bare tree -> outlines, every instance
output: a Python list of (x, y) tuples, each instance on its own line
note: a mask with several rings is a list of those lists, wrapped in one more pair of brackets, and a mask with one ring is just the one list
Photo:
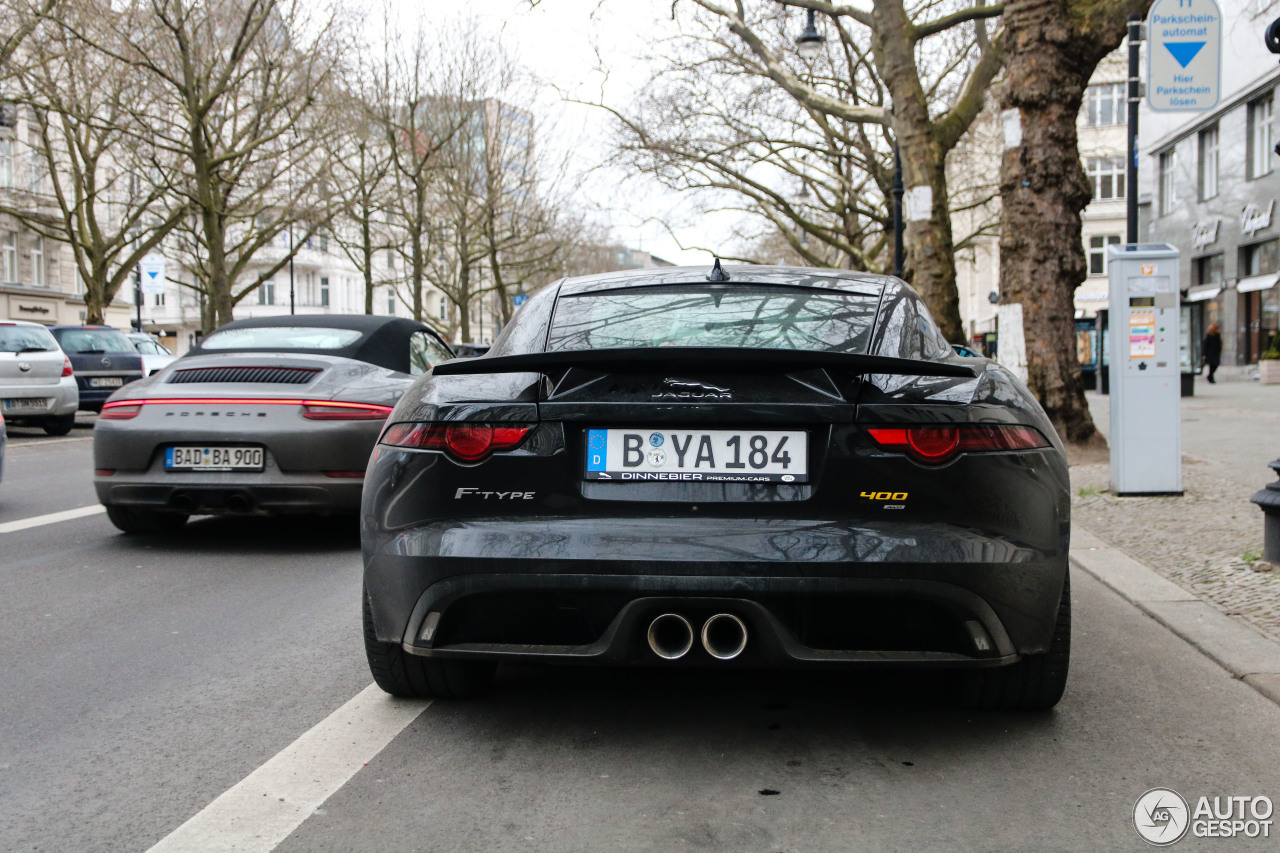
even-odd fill
[[(870, 9), (815, 0), (763, 0), (748, 7), (746, 0), (737, 0), (731, 5), (713, 0), (693, 0), (697, 5), (722, 19), (755, 59), (762, 73), (811, 111), (856, 124), (891, 126), (900, 150), (910, 209), (907, 243), (915, 286), (925, 299), (945, 335), (954, 341), (962, 338), (955, 278), (954, 243), (950, 221), (946, 159), (981, 109), (984, 91), (1002, 66), (1002, 38), (988, 39), (984, 21), (1000, 14), (1002, 6), (985, 6), (982, 0), (971, 6), (925, 2), (910, 12), (902, 0), (873, 0)], [(837, 36), (827, 50), (860, 57), (882, 82), (891, 105), (850, 101), (800, 74), (777, 45), (771, 45), (762, 34), (765, 20), (780, 7), (815, 10)], [(941, 63), (941, 74), (930, 81), (916, 60), (925, 41), (934, 37), (945, 37), (962, 50)], [(931, 108), (939, 101), (950, 105), (937, 115)], [(960, 37), (970, 27), (972, 39)], [(869, 51), (861, 37), (869, 34)]]
[(1122, 43), (1127, 15), (1146, 12), (1152, 0), (1008, 0), (1004, 16), (1007, 80), (1002, 89), (1001, 110), (1009, 129), (1001, 170), (1003, 225), (1001, 243), (1001, 299), (1016, 310), (1002, 313), (1002, 331), (1020, 314), (1026, 350), (1026, 380), (1064, 440), (1074, 443), (1100, 442), (1086, 404), (1076, 353), (1073, 294), (1087, 276), (1080, 215), (1092, 195), (1079, 158), (1077, 121), (1085, 88), (1099, 61)]
[(387, 114), (379, 109), (380, 94), (370, 70), (360, 63), (348, 70), (340, 84), (336, 114), (340, 131), (329, 138), (334, 146), (330, 154), (332, 184), (329, 192), (335, 218), (331, 228), (335, 241), (362, 276), (364, 313), (372, 315), (375, 288), (391, 281), (385, 274), (379, 276), (376, 260), (393, 246), (388, 214), (396, 187), (392, 174), (392, 152), (383, 123)]
[[(87, 323), (103, 323), (104, 312), (139, 263), (179, 223), (185, 208), (171, 198), (172, 164), (146, 143), (145, 131), (156, 111), (156, 99), (147, 88), (139, 86), (132, 71), (69, 33), (71, 24), (90, 32), (102, 14), (97, 5), (72, 1), (61, 4), (58, 20), (40, 20), (13, 81), (28, 119), (30, 153), (24, 204), (0, 203), (0, 208), (40, 235), (69, 245), (84, 287)], [(97, 32), (94, 38), (109, 39), (109, 32)]]
[[(176, 189), (192, 212), (175, 232), (195, 289), (203, 296), (205, 330), (232, 320), (233, 306), (287, 265), (302, 244), (324, 224), (325, 212), (318, 196), (327, 171), (322, 140), (332, 125), (323, 114), (323, 92), (335, 66), (342, 29), (334, 15), (324, 16), (303, 0), (131, 0), (112, 20), (113, 40), (96, 39), (92, 31), (80, 29), (77, 34), (108, 55), (130, 66), (159, 96), (159, 109), (149, 130), (157, 148), (178, 158), (182, 171)], [(284, 251), (255, 266), (260, 252), (287, 231), (292, 238)]]

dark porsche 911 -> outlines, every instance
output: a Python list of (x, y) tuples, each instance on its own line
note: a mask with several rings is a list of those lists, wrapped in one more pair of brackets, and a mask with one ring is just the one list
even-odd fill
[(111, 395), (94, 430), (95, 488), (112, 522), (124, 532), (159, 532), (178, 529), (193, 514), (354, 513), (358, 508), (366, 463), (387, 415), (417, 375), (454, 356), (437, 335), (421, 322), (387, 317), (323, 315), (256, 318), (228, 323), (205, 338), (199, 346), (164, 369)]
[(1019, 380), (993, 361), (955, 356), (914, 291), (895, 278), (826, 270), (746, 267), (729, 269), (730, 281), (687, 267), (563, 280), (531, 296), (485, 357), (444, 363), (417, 381), (389, 417), (366, 476), (362, 514), (365, 646), (375, 681), (396, 696), (465, 697), (482, 689), (503, 660), (709, 666), (920, 666), (957, 668), (968, 705), (1036, 710), (1057, 704), (1066, 683), (1070, 633), (1068, 476), (1063, 447), (1043, 412)]

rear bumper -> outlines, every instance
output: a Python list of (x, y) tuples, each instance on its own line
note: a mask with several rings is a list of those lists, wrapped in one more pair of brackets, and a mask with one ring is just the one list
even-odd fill
[(203, 475), (161, 475), (143, 481), (119, 475), (95, 477), (95, 488), (99, 501), (105, 505), (166, 510), (194, 515), (211, 514), (300, 514), (355, 513), (359, 507), (363, 480), (326, 478), (322, 475), (274, 475), (265, 473), (254, 479), (246, 479), (244, 475), (214, 473)]
[[(869, 528), (829, 523), (722, 519), (493, 520), (431, 524), (400, 532), (377, 553), (365, 553), (366, 577), (378, 639), (401, 644), (411, 654), (438, 657), (630, 663), (658, 662), (643, 640), (648, 623), (661, 612), (679, 613), (695, 624), (716, 612), (732, 613), (747, 623), (753, 641), (734, 665), (870, 665), (993, 666), (1048, 649), (1067, 568), (1065, 540), (1059, 553), (1045, 553), (946, 524), (903, 524)], [(694, 650), (687, 662), (712, 661)]]
[[(5, 418), (17, 425), (28, 423), (40, 423), (54, 417), (64, 417), (78, 410), (79, 393), (74, 377), (65, 377), (55, 384), (26, 386), (10, 386), (0, 389), (0, 398), (4, 398), (0, 404)], [(7, 404), (8, 400), (15, 398), (43, 398), (46, 402), (43, 408), (37, 411), (26, 408), (11, 410)]]

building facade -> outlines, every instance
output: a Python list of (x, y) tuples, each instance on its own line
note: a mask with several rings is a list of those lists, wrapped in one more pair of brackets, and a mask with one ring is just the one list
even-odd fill
[(1274, 214), (1280, 191), (1274, 112), (1280, 69), (1263, 44), (1265, 26), (1280, 15), (1280, 3), (1251, 0), (1220, 0), (1223, 17), (1221, 94), (1216, 108), (1204, 112), (1156, 113), (1145, 106), (1140, 120), (1142, 239), (1170, 243), (1181, 250), (1182, 324), (1182, 360), (1186, 369), (1200, 364), (1202, 336), (1210, 323), (1218, 323), (1222, 331), (1224, 365), (1245, 376), (1280, 330), (1280, 218)]

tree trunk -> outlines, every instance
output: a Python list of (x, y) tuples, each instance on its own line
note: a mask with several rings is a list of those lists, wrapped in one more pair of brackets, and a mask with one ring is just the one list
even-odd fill
[(1004, 10), (1006, 78), (1000, 98), (1006, 124), (1020, 123), (1021, 143), (1005, 149), (1001, 171), (1002, 217), (1000, 279), (1001, 303), (1021, 305), (1027, 383), (1066, 443), (1101, 442), (1087, 407), (1077, 355), (1074, 321), (1073, 291), (1086, 279), (1087, 267), (1082, 241), (1081, 213), (1091, 198), (1091, 190), (1081, 164), (1076, 129), (1084, 92), (1099, 61), (1123, 41), (1127, 13), (1145, 11), (1151, 0), (1009, 0)]
[(909, 193), (919, 193), (927, 188), (931, 196), (926, 219), (906, 223), (904, 239), (908, 265), (912, 273), (912, 285), (924, 300), (943, 334), (950, 342), (963, 343), (966, 337), (960, 316), (945, 164), (946, 152), (936, 137), (937, 127), (929, 115), (929, 105), (916, 68), (915, 42), (909, 37), (913, 26), (900, 0), (882, 0), (873, 4), (873, 47), (878, 68), (893, 98), (893, 127), (901, 155), (904, 185)]

